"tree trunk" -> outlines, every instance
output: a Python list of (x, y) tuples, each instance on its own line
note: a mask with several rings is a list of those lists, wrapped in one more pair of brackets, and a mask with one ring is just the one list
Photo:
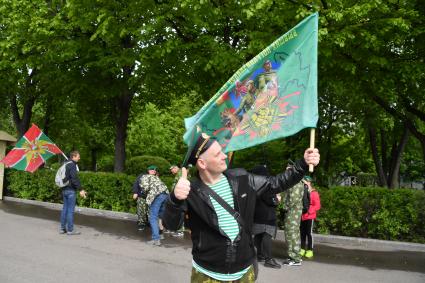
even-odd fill
[(96, 148), (92, 148), (91, 151), (91, 169), (93, 172), (97, 172), (97, 150)]
[(32, 116), (32, 109), (35, 103), (36, 98), (35, 94), (35, 87), (36, 81), (35, 83), (34, 77), (36, 73), (36, 69), (32, 69), (31, 73), (29, 75), (26, 79), (26, 82), (21, 94), (20, 95), (24, 94), (24, 98), (28, 98), (24, 101), (22, 117), (20, 116), (18, 103), (17, 98), (17, 94), (11, 94), (10, 98), (10, 102), (12, 113), (14, 123), (18, 132), (18, 139), (22, 137), (28, 129)]
[(22, 118), (21, 118), (17, 101), (16, 96), (17, 95), (13, 94), (10, 99), (11, 108), (14, 122), (18, 133), (18, 139), (20, 139), (25, 133), (28, 130), (32, 115), (32, 108), (35, 102), (35, 97), (30, 97), (25, 103), (23, 111)]
[[(413, 135), (421, 144), (422, 149), (423, 153), (423, 159), (425, 163), (425, 134), (421, 133), (414, 123), (412, 119), (403, 114), (399, 112), (393, 107), (392, 107), (385, 101), (380, 97), (376, 95), (372, 95), (372, 99), (387, 112), (392, 115), (392, 116), (401, 120)], [(422, 120), (423, 119), (425, 115), (420, 115), (418, 114), (411, 110), (413, 109), (408, 109), (409, 111), (410, 112), (414, 114)]]
[(409, 137), (409, 132), (407, 127), (403, 124), (403, 134), (398, 145), (395, 148), (393, 157), (391, 161), (391, 170), (389, 173), (388, 181), (389, 185), (388, 187), (392, 189), (394, 188), (398, 188), (399, 186), (399, 173), (400, 169), (401, 159), (403, 153)]
[(389, 169), (389, 159), (387, 155), (387, 148), (386, 133), (384, 129), (382, 128), (380, 128), (380, 132), (381, 156), (382, 167), (385, 175), (388, 175)]
[(132, 100), (134, 96), (134, 91), (131, 90), (128, 84), (131, 74), (134, 69), (134, 66), (128, 66), (123, 68), (124, 75), (124, 79), (127, 83), (125, 87), (122, 91), (120, 96), (116, 98), (116, 130), (115, 149), (115, 153), (114, 172), (124, 172), (125, 168), (126, 153), (125, 146), (127, 135), (127, 131), (130, 109)]
[[(129, 65), (123, 67), (123, 87), (121, 91), (120, 96), (116, 98), (115, 105), (116, 103), (116, 128), (115, 149), (115, 153), (114, 172), (124, 172), (125, 168), (126, 153), (125, 146), (127, 135), (127, 130), (131, 103), (135, 93), (130, 86), (130, 79), (132, 75), (133, 70), (135, 69), (135, 64)], [(122, 39), (121, 45), (125, 49), (130, 49), (135, 46), (135, 42), (132, 41), (131, 37), (127, 36)]]
[(50, 99), (47, 99), (46, 104), (46, 108), (44, 118), (44, 123), (43, 132), (47, 135), (48, 135), (50, 127), (51, 120), (52, 108), (52, 104)]
[(116, 123), (115, 153), (114, 172), (124, 172), (125, 168), (126, 153), (125, 149), (125, 145), (127, 134), (127, 130), (130, 108), (133, 95), (132, 91), (126, 90), (120, 96), (116, 98), (116, 108), (117, 112)]
[(370, 139), (370, 144), (373, 158), (375, 165), (376, 170), (378, 177), (378, 185), (382, 187), (386, 187), (387, 183), (384, 171), (382, 165), (380, 161), (378, 152), (377, 148), (376, 131), (372, 126), (368, 126), (369, 135)]

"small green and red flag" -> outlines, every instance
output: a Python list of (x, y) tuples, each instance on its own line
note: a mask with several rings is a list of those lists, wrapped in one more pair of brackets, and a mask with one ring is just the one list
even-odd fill
[(37, 170), (39, 166), (46, 162), (47, 159), (57, 154), (63, 154), (63, 152), (34, 124), (32, 126), (17, 143), (15, 147), (0, 161), (8, 167), (20, 170), (31, 172), (31, 173)]

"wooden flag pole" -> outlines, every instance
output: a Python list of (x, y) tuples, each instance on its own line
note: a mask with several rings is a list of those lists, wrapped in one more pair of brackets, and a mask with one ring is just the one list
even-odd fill
[[(314, 148), (315, 146), (315, 128), (311, 128), (310, 131), (310, 148)], [(309, 164), (309, 172), (311, 172), (311, 174), (314, 170), (314, 166), (311, 164)]]

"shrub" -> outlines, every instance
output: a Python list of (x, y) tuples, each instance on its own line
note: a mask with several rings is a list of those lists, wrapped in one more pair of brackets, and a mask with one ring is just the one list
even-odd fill
[(369, 173), (365, 173), (359, 172), (361, 173), (357, 173), (357, 182), (356, 186), (362, 187), (371, 186), (376, 186), (377, 182), (377, 178), (376, 174)]
[[(98, 172), (99, 173), (87, 172), (80, 172), (79, 175), (83, 188), (89, 193), (86, 199), (77, 198), (80, 206), (109, 210), (135, 213), (136, 209), (135, 201), (132, 198), (132, 185), (136, 177), (123, 174)], [(33, 174), (26, 172), (8, 170), (7, 174), (8, 184), (8, 194), (15, 197), (57, 203), (62, 201), (61, 189), (55, 185), (54, 180), (56, 171), (43, 169), (39, 169)]]
[(105, 155), (107, 156), (104, 156), (97, 161), (97, 171), (106, 172), (113, 172), (114, 170), (114, 157), (109, 155)]
[(126, 165), (126, 173), (130, 175), (138, 175), (144, 172), (146, 172), (148, 166), (152, 165), (156, 165), (158, 168), (161, 175), (165, 175), (169, 174), (169, 168), (171, 165), (167, 160), (161, 157), (155, 156), (144, 155), (142, 156), (136, 156), (131, 158), (127, 160)]
[(318, 213), (316, 229), (319, 233), (390, 240), (408, 241), (425, 243), (425, 214), (423, 210), (419, 209), (425, 201), (425, 192), (406, 189), (400, 189), (392, 190), (384, 188), (342, 187), (337, 187), (329, 189), (320, 189), (319, 192), (321, 199), (322, 208)]
[(56, 187), (54, 180), (56, 171), (47, 169), (40, 169), (31, 174), (27, 172), (17, 171), (10, 169), (6, 169), (6, 175), (8, 186), (8, 191), (7, 193), (19, 198), (29, 199), (42, 201), (53, 202), (58, 202), (62, 199), (61, 194), (60, 188)]

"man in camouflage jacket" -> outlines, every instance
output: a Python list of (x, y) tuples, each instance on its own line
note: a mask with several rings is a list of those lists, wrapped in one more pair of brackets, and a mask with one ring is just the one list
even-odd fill
[(149, 207), (149, 222), (151, 227), (152, 233), (152, 240), (148, 243), (155, 245), (160, 245), (160, 241), (159, 226), (158, 221), (162, 214), (163, 209), (163, 205), (168, 197), (168, 190), (166, 186), (160, 179), (157, 175), (157, 166), (152, 165), (148, 167), (148, 175), (141, 176), (140, 182), (140, 186), (143, 188), (146, 195), (146, 202)]

